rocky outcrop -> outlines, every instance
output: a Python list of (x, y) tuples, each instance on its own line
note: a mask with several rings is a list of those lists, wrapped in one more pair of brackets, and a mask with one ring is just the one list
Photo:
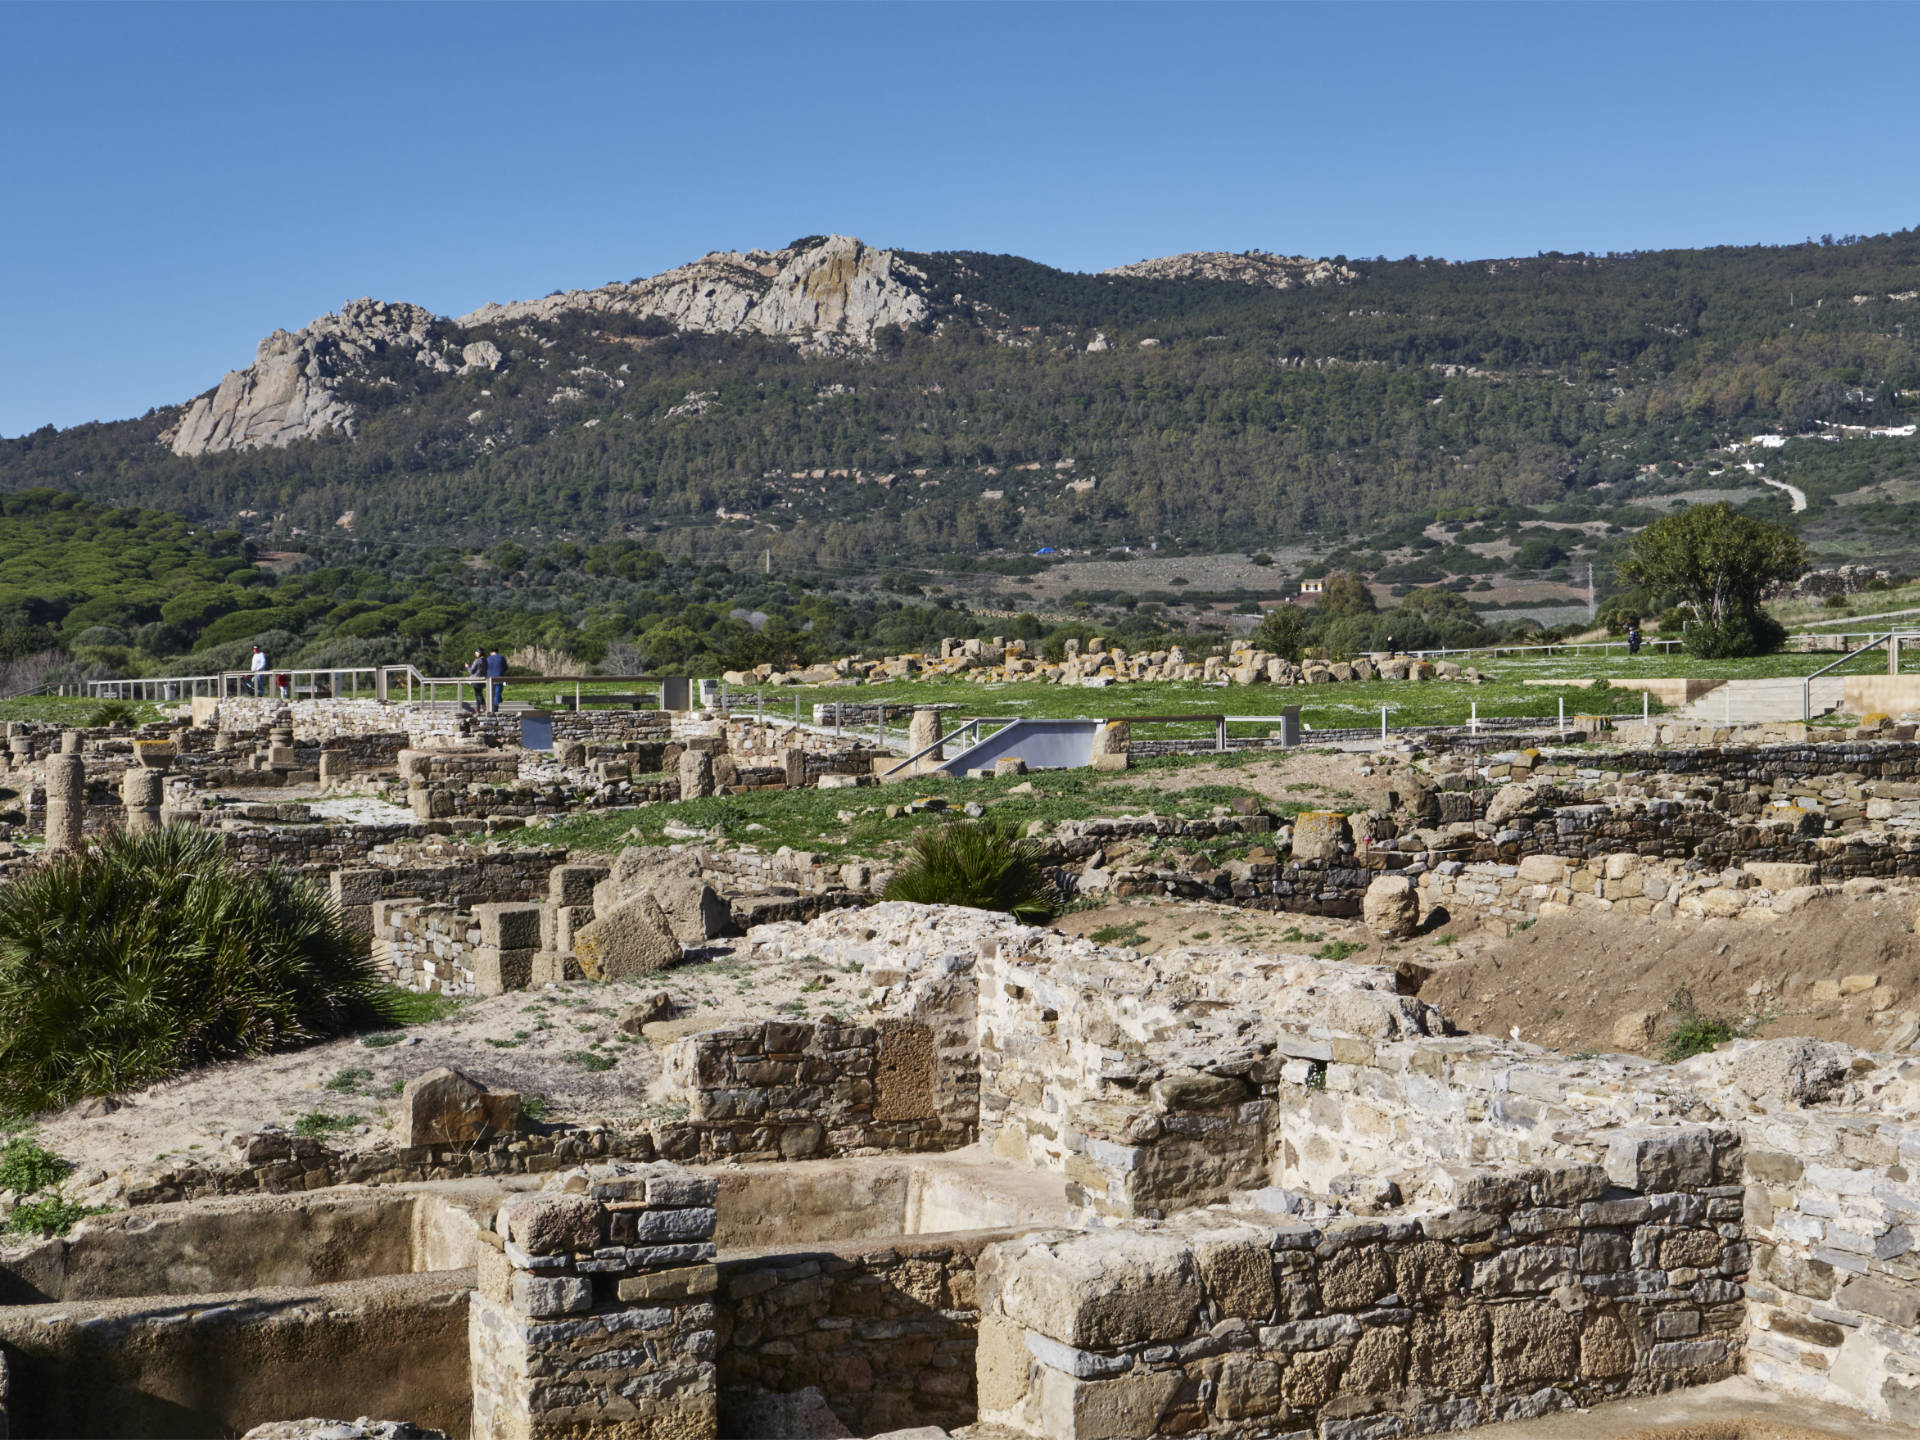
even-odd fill
[(488, 305), (459, 318), (467, 326), (550, 320), (579, 311), (664, 320), (680, 329), (712, 333), (746, 332), (790, 339), (810, 350), (853, 350), (870, 348), (877, 328), (919, 323), (929, 311), (920, 290), (928, 277), (892, 251), (870, 248), (854, 237), (832, 236), (782, 251), (715, 252), (658, 276), (589, 290), (570, 291), (531, 301)]
[(441, 370), (452, 368), (438, 350), (437, 318), (420, 306), (362, 298), (294, 333), (277, 330), (260, 342), (253, 366), (229, 373), (215, 390), (190, 402), (178, 424), (160, 437), (179, 456), (194, 456), (213, 452), (284, 446), (293, 441), (343, 431), (351, 435), (353, 408), (337, 394), (337, 381), (364, 373), (371, 362), (396, 353)]
[(1193, 252), (1141, 261), (1103, 271), (1108, 275), (1174, 280), (1205, 279), (1282, 289), (1304, 285), (1345, 284), (1361, 278), (1356, 270), (1329, 260), (1275, 255), (1258, 250), (1239, 254), (1224, 252)]

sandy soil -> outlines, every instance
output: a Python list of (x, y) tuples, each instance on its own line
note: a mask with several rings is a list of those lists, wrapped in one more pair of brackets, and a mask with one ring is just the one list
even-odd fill
[[(1920, 939), (1911, 930), (1912, 897), (1895, 893), (1857, 898), (1826, 896), (1791, 915), (1766, 924), (1725, 920), (1667, 922), (1585, 913), (1551, 917), (1510, 937), (1456, 923), (1447, 929), (1459, 938), (1450, 946), (1423, 943), (1419, 960), (1436, 968), (1418, 992), (1466, 1030), (1502, 1034), (1562, 1049), (1619, 1050), (1615, 1026), (1629, 1011), (1653, 1014), (1657, 1027), (1670, 1023), (1669, 1002), (1685, 987), (1701, 1012), (1737, 1021), (1751, 1015), (1773, 1017), (1754, 1032), (1762, 1037), (1795, 1034), (1845, 1042), (1864, 1049), (1887, 1049), (1889, 1036), (1920, 1013)], [(1853, 996), (1837, 994), (1843, 977), (1871, 975), (1879, 983)]]
[[(638, 1125), (650, 1114), (647, 1088), (661, 1070), (654, 1040), (664, 1044), (680, 1029), (709, 1028), (729, 1021), (858, 1013), (861, 978), (802, 961), (751, 965), (716, 946), (712, 958), (676, 967), (647, 979), (604, 985), (576, 983), (464, 1003), (447, 1019), (408, 1028), (399, 1043), (366, 1045), (367, 1036), (343, 1039), (288, 1053), (213, 1067), (120, 1098), (125, 1108), (97, 1118), (81, 1118), (78, 1106), (51, 1116), (37, 1128), (41, 1143), (74, 1163), (84, 1185), (130, 1165), (154, 1159), (230, 1158), (230, 1140), (316, 1112), (354, 1118), (357, 1127), (339, 1132), (333, 1142), (353, 1149), (389, 1138), (394, 1099), (406, 1079), (439, 1066), (457, 1067), (490, 1087), (544, 1098), (546, 1117)], [(623, 1036), (616, 1022), (624, 1008), (664, 991), (674, 999), (677, 1017), (665, 1027), (649, 1026), (646, 1038)], [(591, 1068), (582, 1054), (611, 1060), (608, 1068)]]

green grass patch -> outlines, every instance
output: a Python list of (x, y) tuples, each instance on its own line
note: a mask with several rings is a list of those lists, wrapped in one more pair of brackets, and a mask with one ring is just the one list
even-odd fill
[(1100, 927), (1090, 932), (1086, 938), (1097, 944), (1112, 946), (1140, 947), (1146, 940), (1141, 922), (1130, 922), (1123, 924), (1112, 924)]
[(361, 1093), (365, 1084), (372, 1079), (373, 1072), (369, 1069), (356, 1067), (349, 1067), (338, 1072), (326, 1082), (323, 1088), (331, 1093), (352, 1095)]
[[(160, 706), (147, 702), (105, 702), (93, 697), (24, 696), (0, 700), (0, 720), (40, 721), (78, 727), (111, 724), (138, 725), (166, 719)], [(113, 706), (112, 718), (92, 719), (107, 706)]]
[(297, 1117), (293, 1127), (296, 1134), (306, 1138), (325, 1139), (352, 1129), (363, 1123), (359, 1117), (312, 1110)]
[(1315, 952), (1316, 958), (1327, 961), (1343, 961), (1354, 955), (1365, 951), (1368, 947), (1366, 943), (1341, 940), (1333, 940), (1324, 944)]
[(617, 1062), (614, 1057), (599, 1054), (589, 1050), (578, 1050), (565, 1053), (565, 1057), (590, 1071), (601, 1072), (611, 1070)]
[[(388, 984), (381, 987), (381, 1005), (395, 1026), (408, 1027), (430, 1024), (447, 1018), (472, 1002), (471, 997), (453, 997), (435, 992), (417, 992)], [(393, 1039), (378, 1041), (382, 1044), (395, 1044), (403, 1037), (395, 1035)], [(366, 1037), (362, 1044), (375, 1044), (375, 1037)]]

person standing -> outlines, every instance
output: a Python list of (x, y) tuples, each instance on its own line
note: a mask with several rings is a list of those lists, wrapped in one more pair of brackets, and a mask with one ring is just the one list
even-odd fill
[(485, 672), (491, 681), (491, 711), (498, 712), (502, 702), (504, 689), (503, 678), (506, 672), (506, 662), (495, 646), (487, 655), (485, 661)]
[(1637, 621), (1630, 623), (1626, 636), (1629, 656), (1637, 656), (1641, 645), (1641, 633)]
[(259, 645), (255, 645), (252, 650), (250, 665), (250, 679), (249, 683), (251, 694), (257, 698), (262, 694), (262, 688), (268, 666), (268, 658)]
[(486, 671), (485, 653), (477, 647), (464, 673), (473, 679), (473, 710), (477, 713), (485, 707), (486, 688), (484, 682)]

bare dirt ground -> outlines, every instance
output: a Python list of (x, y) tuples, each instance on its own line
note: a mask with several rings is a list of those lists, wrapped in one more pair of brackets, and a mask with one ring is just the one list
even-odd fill
[[(1419, 961), (1435, 968), (1417, 992), (1464, 1029), (1506, 1035), (1561, 1049), (1623, 1050), (1615, 1031), (1623, 1016), (1638, 1012), (1653, 1017), (1656, 1031), (1670, 1023), (1675, 992), (1686, 989), (1700, 1013), (1736, 1022), (1758, 1018), (1757, 1036), (1802, 1035), (1884, 1050), (1891, 1036), (1920, 1014), (1920, 938), (1911, 933), (1912, 897), (1893, 893), (1857, 898), (1825, 896), (1788, 916), (1763, 924), (1728, 920), (1664, 921), (1586, 911), (1551, 917), (1510, 936), (1466, 923), (1450, 925), (1455, 944), (1422, 943)], [(1847, 977), (1860, 977), (1858, 993), (1842, 994)]]
[[(642, 1123), (650, 1115), (648, 1087), (661, 1071), (656, 1046), (689, 1031), (741, 1020), (817, 1017), (856, 1010), (860, 977), (803, 961), (750, 965), (727, 952), (643, 979), (602, 985), (580, 982), (462, 1003), (445, 1018), (397, 1031), (342, 1039), (291, 1052), (203, 1069), (166, 1083), (118, 1097), (124, 1108), (86, 1119), (77, 1105), (49, 1117), (38, 1126), (39, 1142), (74, 1163), (83, 1184), (148, 1159), (230, 1160), (232, 1139), (319, 1113), (351, 1122), (333, 1127), (331, 1142), (358, 1149), (389, 1137), (400, 1087), (411, 1077), (441, 1066), (456, 1067), (493, 1089), (517, 1090), (548, 1118), (602, 1122), (614, 1126)], [(674, 999), (675, 1018), (632, 1037), (619, 1031), (621, 1011), (662, 991)]]
[(1171, 770), (1130, 772), (1117, 784), (1148, 790), (1177, 791), (1208, 784), (1230, 784), (1252, 789), (1271, 802), (1358, 811), (1384, 805), (1393, 783), (1391, 775), (1372, 764), (1366, 755), (1344, 752), (1298, 750), (1276, 753), (1274, 758), (1239, 764), (1224, 764), (1200, 759)]

